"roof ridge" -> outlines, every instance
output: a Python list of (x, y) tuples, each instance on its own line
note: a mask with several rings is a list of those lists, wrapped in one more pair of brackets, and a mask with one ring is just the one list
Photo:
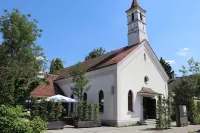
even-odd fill
[(111, 59), (112, 59), (117, 56), (123, 52), (127, 50), (131, 47), (136, 46), (134, 45), (139, 45), (137, 44), (130, 46), (126, 46), (122, 48), (121, 48), (113, 51), (117, 51), (117, 52), (109, 56), (101, 61), (87, 70), (90, 70), (88, 71), (92, 70), (92, 69), (97, 67), (103, 63), (104, 63), (110, 60)]
[[(85, 69), (86, 69), (87, 72), (91, 71), (105, 67), (116, 64), (122, 60), (134, 50), (145, 41), (148, 41), (145, 39), (138, 43), (130, 46), (126, 46), (115, 50), (113, 50), (98, 57), (88, 60), (81, 62), (81, 67)], [(57, 72), (58, 77), (55, 79), (58, 80), (68, 77), (73, 76), (71, 75), (72, 69), (73, 69), (75, 65), (74, 65), (64, 68)]]
[[(115, 50), (113, 50), (102, 55), (91, 59), (80, 62), (81, 63), (88, 62), (92, 60), (94, 60), (101, 57), (116, 51), (129, 47), (133, 47), (131, 46), (124, 46), (126, 47), (119, 48)], [(61, 69), (60, 71), (65, 69), (69, 69), (74, 66), (76, 66), (74, 65), (76, 64), (72, 65), (68, 67)], [(137, 45), (136, 43), (135, 45)], [(134, 45), (133, 44), (133, 46), (134, 46)]]

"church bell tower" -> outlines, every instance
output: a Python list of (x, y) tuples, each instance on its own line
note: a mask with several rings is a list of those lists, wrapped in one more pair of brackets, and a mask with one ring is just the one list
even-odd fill
[(139, 6), (138, 0), (133, 0), (132, 5), (130, 9), (126, 11), (127, 15), (128, 23), (128, 45), (130, 46), (141, 42), (141, 41), (145, 39), (147, 40), (146, 23), (146, 15), (145, 17), (146, 11)]

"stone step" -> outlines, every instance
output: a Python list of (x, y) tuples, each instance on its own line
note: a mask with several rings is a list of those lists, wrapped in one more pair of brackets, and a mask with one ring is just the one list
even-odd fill
[(154, 119), (146, 119), (148, 120), (144, 120), (140, 123), (143, 125), (152, 125), (156, 124), (156, 120)]

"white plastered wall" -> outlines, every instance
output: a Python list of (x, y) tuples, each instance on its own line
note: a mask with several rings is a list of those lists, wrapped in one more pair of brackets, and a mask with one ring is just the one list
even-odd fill
[[(104, 112), (102, 113), (100, 113), (101, 120), (117, 121), (115, 120), (117, 120), (116, 99), (116, 65), (113, 66), (107, 67), (102, 69), (93, 71), (86, 74), (87, 78), (90, 80), (89, 84), (91, 87), (89, 91), (87, 93), (87, 99), (89, 102), (93, 102), (98, 103), (99, 101), (99, 93), (101, 89), (104, 93)], [(73, 78), (67, 78), (69, 79), (64, 79), (56, 82), (60, 87), (63, 91), (67, 97), (71, 97), (72, 92), (71, 90), (71, 86), (73, 86), (72, 79)], [(111, 94), (111, 87), (114, 86), (114, 94)], [(76, 96), (75, 99), (77, 99)]]
[[(149, 46), (145, 41), (144, 43), (129, 55), (122, 61), (118, 64), (117, 71), (117, 75), (118, 97), (118, 108), (117, 106), (118, 112), (118, 123), (135, 122), (139, 121), (143, 119), (143, 113), (142, 96), (138, 95), (137, 93), (144, 87), (150, 88), (157, 92), (162, 94), (166, 96), (167, 98), (168, 92), (167, 79), (165, 73), (163, 77), (161, 70), (164, 69), (159, 66), (158, 61), (152, 50), (151, 50)], [(133, 104), (134, 112), (128, 112), (128, 93), (130, 89), (133, 93), (134, 97), (132, 98), (134, 99)], [(149, 76), (149, 82), (147, 85), (144, 81), (145, 76)], [(146, 60), (144, 60), (144, 54), (146, 54)]]

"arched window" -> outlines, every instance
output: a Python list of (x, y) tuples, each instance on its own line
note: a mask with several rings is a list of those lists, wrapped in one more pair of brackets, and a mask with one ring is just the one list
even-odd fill
[(149, 82), (149, 77), (147, 76), (145, 76), (144, 81), (147, 85)]
[(140, 20), (143, 21), (143, 16), (141, 12), (140, 15)]
[(146, 54), (144, 52), (144, 59), (146, 62), (147, 57), (146, 59)]
[(132, 21), (134, 21), (134, 13), (132, 13)]
[[(74, 103), (71, 103), (70, 112), (73, 112), (74, 110)], [(71, 95), (71, 98), (74, 99), (74, 97), (75, 96)]]
[(131, 89), (128, 93), (128, 111), (133, 112), (133, 95)]
[(86, 91), (83, 95), (83, 100), (86, 101), (87, 101), (87, 95)]
[(99, 92), (99, 106), (100, 112), (104, 112), (104, 94), (102, 90)]

